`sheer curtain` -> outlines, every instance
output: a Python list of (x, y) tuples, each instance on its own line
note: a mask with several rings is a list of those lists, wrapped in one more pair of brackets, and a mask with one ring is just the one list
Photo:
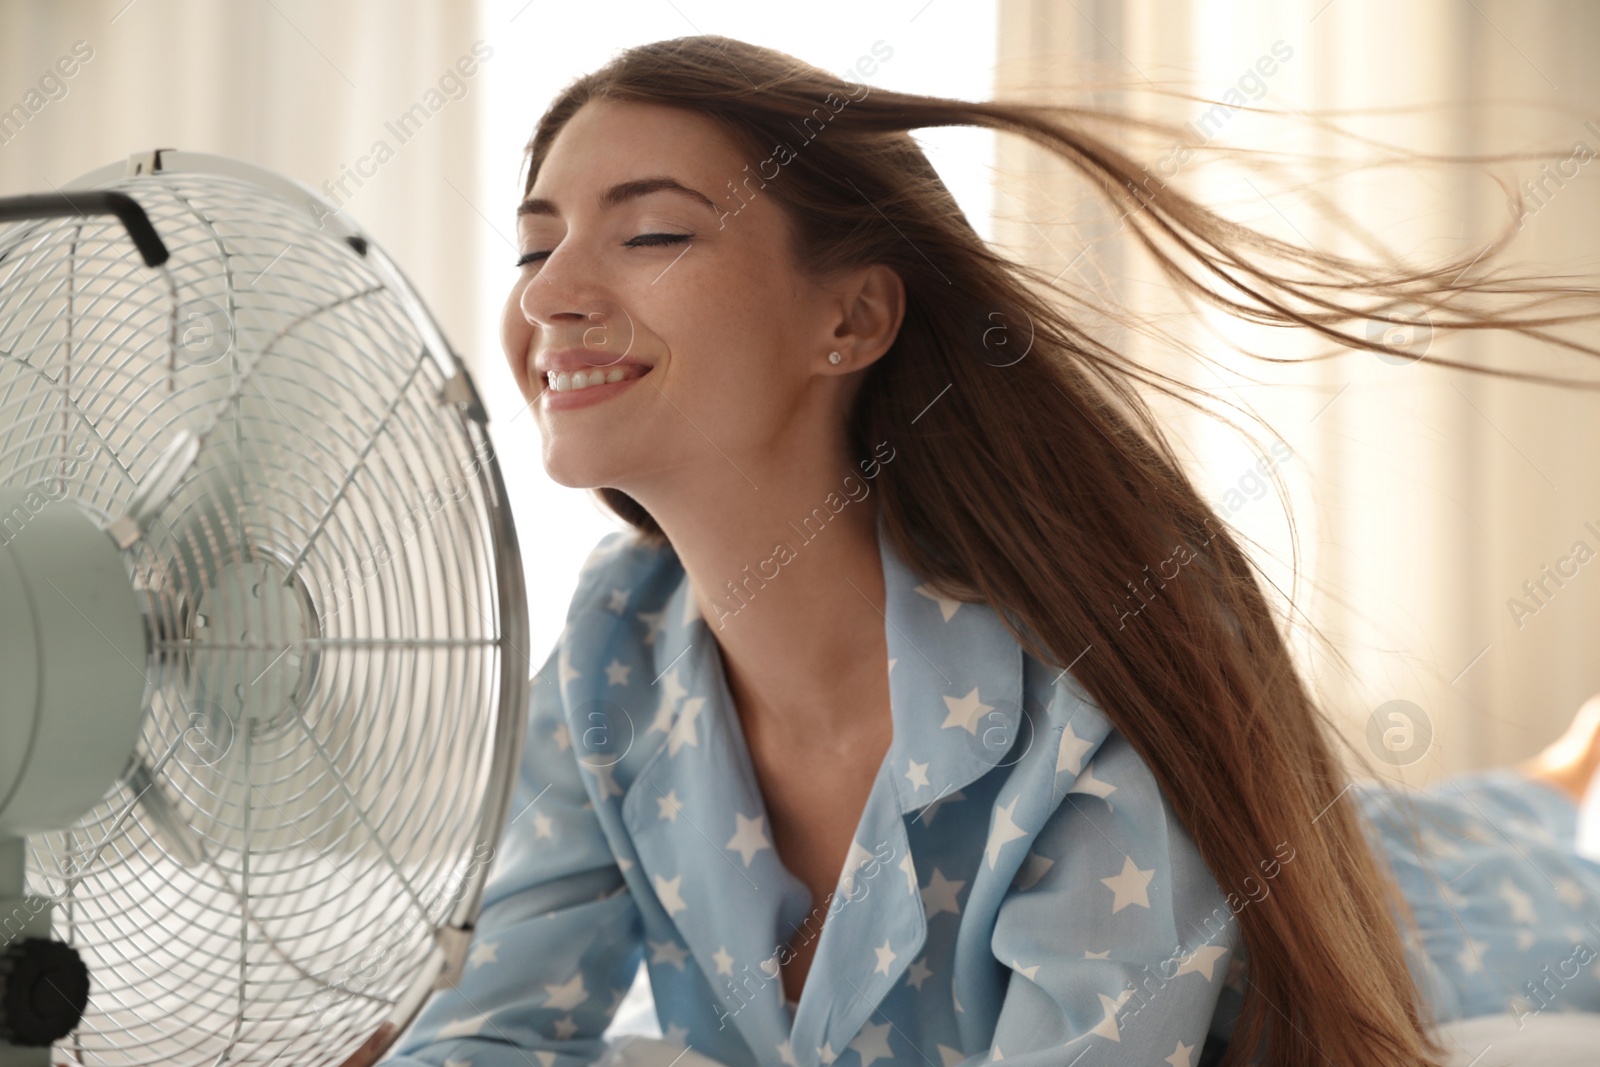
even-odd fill
[(484, 67), (496, 61), (479, 45), (478, 4), (406, 0), (351, 0), (335, 4), (304, 0), (66, 0), (57, 3), (0, 3), (0, 195), (48, 192), (94, 167), (158, 147), (230, 155), (269, 168), (322, 192), (384, 246), (416, 285), (455, 347), (470, 363), (479, 343), (475, 300), (476, 245), (483, 228), (469, 199), (476, 187), (479, 108)]
[[(1248, 330), (1218, 314), (1188, 315), (1067, 169), (1014, 137), (999, 141), (995, 236), (1010, 249), (1076, 285), (1091, 301), (1114, 299), (1201, 349), (1216, 368), (1140, 336), (1110, 328), (1110, 337), (1166, 372), (1209, 390), (1222, 402), (1244, 406), (1268, 421), (1254, 449), (1204, 416), (1160, 405), (1203, 494), (1258, 547), (1257, 559), (1348, 661), (1341, 665), (1298, 624), (1292, 629), (1300, 662), (1358, 752), (1383, 774), (1414, 782), (1525, 757), (1549, 742), (1600, 684), (1600, 492), (1595, 476), (1600, 404), (1594, 393), (1496, 380), (1352, 351), (1286, 371), (1237, 354), (1230, 338), (1268, 355), (1297, 358), (1328, 349), (1285, 331)], [(1291, 111), (1434, 105), (1414, 112), (1338, 116), (1339, 126), (1390, 145), (1444, 154), (1557, 150), (1549, 171), (1527, 160), (1483, 168), (1375, 169), (1311, 188), (1153, 150), (1150, 170), (1238, 219), (1287, 240), (1353, 254), (1309, 193), (1329, 195), (1395, 252), (1421, 260), (1470, 259), (1512, 215), (1490, 170), (1533, 192), (1509, 260), (1593, 275), (1600, 194), (1589, 159), (1600, 151), (1600, 77), (1590, 53), (1600, 34), (1600, 6), (1575, 2), (1309, 0), (1305, 4), (1212, 0), (1000, 0), (1000, 96), (1100, 104), (1190, 123), (1205, 142), (1320, 154), (1379, 152), (1290, 120), (1261, 118), (1235, 105)], [(1452, 339), (1411, 337), (1445, 358), (1548, 373), (1594, 373), (1589, 359), (1501, 334)], [(1151, 86), (1176, 87), (1226, 104), (1221, 108), (1155, 95)], [(1296, 522), (1301, 580), (1292, 585), (1286, 502)], [(1262, 491), (1264, 472), (1285, 479), (1287, 501)], [(1331, 164), (1301, 171), (1303, 179), (1329, 178)], [(1595, 343), (1595, 328), (1569, 334)]]

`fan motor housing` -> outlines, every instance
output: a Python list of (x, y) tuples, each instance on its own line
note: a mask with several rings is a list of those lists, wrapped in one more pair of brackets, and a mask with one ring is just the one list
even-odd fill
[(6, 681), (0, 688), (0, 837), (18, 837), (70, 824), (104, 797), (108, 784), (118, 779), (138, 738), (148, 684), (148, 628), (119, 549), (94, 519), (69, 499), (43, 499), (33, 490), (0, 487), (0, 677)]

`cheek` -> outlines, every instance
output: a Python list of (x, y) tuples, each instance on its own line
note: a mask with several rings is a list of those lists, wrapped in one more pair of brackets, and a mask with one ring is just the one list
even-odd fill
[(802, 359), (793, 349), (797, 329), (776, 285), (759, 268), (721, 273), (714, 279), (695, 278), (696, 285), (678, 290), (678, 299), (663, 305), (655, 319), (672, 355), (671, 372), (659, 385), (677, 405), (718, 444), (737, 444), (765, 438), (782, 425), (799, 402), (806, 382), (798, 372)]
[(532, 327), (520, 309), (520, 297), (524, 286), (520, 283), (513, 287), (502, 310), (500, 338), (503, 352), (519, 386), (526, 393), (528, 386), (528, 376), (527, 363), (532, 336)]

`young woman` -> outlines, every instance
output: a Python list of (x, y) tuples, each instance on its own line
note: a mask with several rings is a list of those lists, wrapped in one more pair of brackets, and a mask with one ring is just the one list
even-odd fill
[[(1244, 552), (1183, 473), (1134, 385), (1174, 388), (1081, 332), (1030, 271), (999, 256), (973, 232), (907, 130), (964, 123), (1018, 133), (1054, 150), (1101, 189), (1175, 279), (1261, 321), (1303, 326), (1358, 347), (1383, 347), (1338, 328), (1399, 297), (1436, 312), (1477, 285), (1443, 270), (1398, 274), (1296, 249), (1231, 224), (1147, 176), (1095, 128), (1101, 114), (870, 91), (772, 51), (714, 36), (638, 47), (567, 89), (538, 123), (519, 220), (520, 276), (506, 305), (502, 343), (541, 429), (545, 470), (563, 485), (594, 489), (633, 532), (606, 537), (585, 566), (563, 636), (536, 679), (521, 777), (460, 987), (437, 994), (395, 1050), (394, 1064), (587, 1065), (643, 958), (664, 1032), (729, 1067), (1015, 1064), (1437, 1064), (1431, 1023), (1492, 1012), (1600, 1008), (1588, 945), (1600, 945), (1600, 868), (1574, 854), (1573, 804), (1594, 771), (1593, 709), (1562, 746), (1523, 767), (1461, 778), (1416, 797), (1351, 787)], [(1435, 329), (1547, 324), (1467, 313), (1435, 316)], [(1179, 264), (1184, 257), (1228, 284), (1225, 298)]]

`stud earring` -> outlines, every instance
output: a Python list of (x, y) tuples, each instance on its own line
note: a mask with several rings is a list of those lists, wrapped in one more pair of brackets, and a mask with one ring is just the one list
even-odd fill
[(840, 353), (836, 351), (829, 353), (828, 359), (830, 363), (836, 365), (840, 363), (842, 359), (842, 357)]

